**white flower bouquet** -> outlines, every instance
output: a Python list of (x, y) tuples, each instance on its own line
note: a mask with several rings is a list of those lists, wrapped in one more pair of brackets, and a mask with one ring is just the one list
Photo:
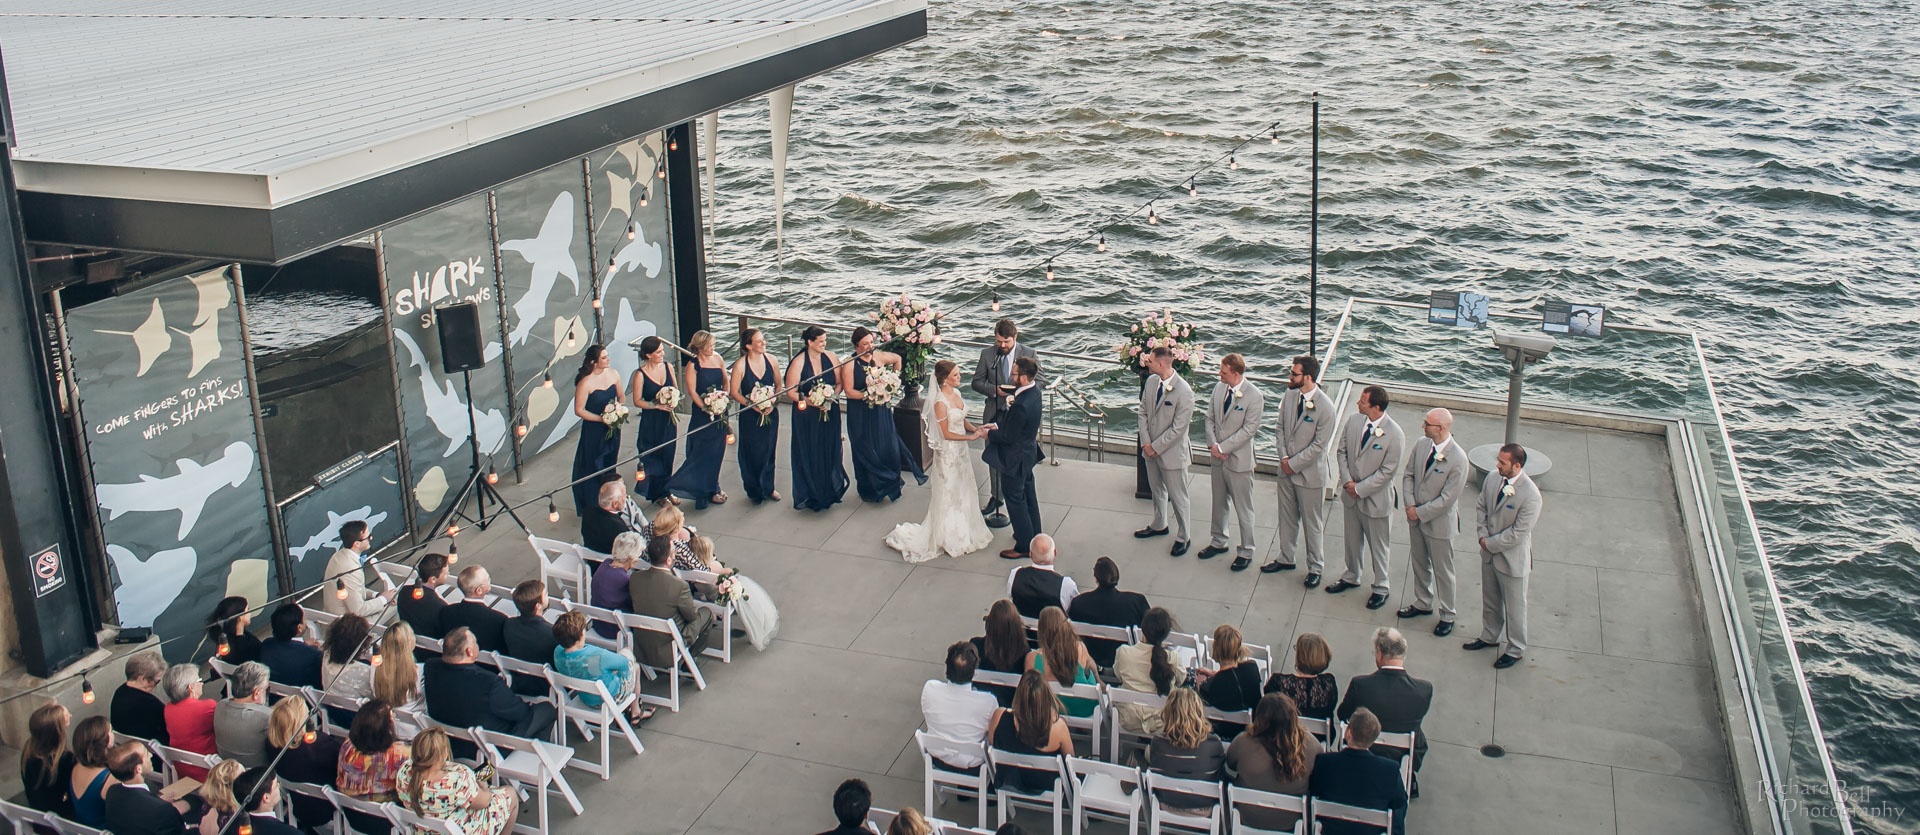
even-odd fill
[(704, 392), (701, 408), (709, 417), (719, 420), (724, 420), (728, 410), (728, 398), (723, 390), (717, 388)]
[(773, 386), (766, 384), (760, 384), (753, 387), (747, 395), (750, 407), (759, 413), (761, 426), (765, 426), (771, 417), (777, 397), (777, 391)]
[(902, 381), (899, 373), (891, 367), (882, 365), (869, 365), (866, 370), (866, 403), (873, 407), (883, 407), (891, 405), (902, 391)]
[(725, 605), (736, 604), (749, 598), (742, 585), (737, 579), (740, 572), (736, 569), (728, 569), (717, 576), (715, 602)]
[(653, 399), (654, 404), (664, 408), (668, 413), (669, 418), (677, 424), (677, 416), (675, 412), (681, 400), (681, 391), (676, 387), (669, 386), (660, 388)]
[(616, 400), (608, 404), (601, 414), (602, 422), (610, 429), (616, 429), (623, 425), (629, 418), (631, 413), (623, 404)]
[(839, 392), (829, 385), (817, 385), (806, 394), (803, 400), (804, 405), (818, 411), (821, 421), (830, 420), (829, 408), (841, 399)]

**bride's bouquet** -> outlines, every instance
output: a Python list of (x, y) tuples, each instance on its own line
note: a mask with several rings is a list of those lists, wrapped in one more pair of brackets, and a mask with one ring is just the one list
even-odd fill
[(830, 420), (829, 407), (841, 400), (840, 394), (831, 385), (817, 385), (805, 395), (803, 402), (806, 406), (817, 410), (822, 421)]
[(758, 384), (749, 391), (747, 398), (750, 407), (759, 412), (760, 425), (765, 426), (771, 417), (777, 396), (777, 391), (773, 386), (766, 384)]
[(653, 399), (655, 405), (663, 407), (667, 410), (670, 419), (677, 424), (677, 408), (681, 399), (681, 391), (676, 387), (668, 386), (660, 388)]
[(724, 605), (732, 605), (747, 600), (748, 596), (742, 584), (738, 581), (739, 573), (738, 569), (729, 568), (717, 576), (715, 602)]
[(881, 407), (890, 406), (901, 393), (902, 385), (900, 374), (888, 365), (869, 365), (866, 370), (866, 403), (873, 407)]
[(616, 429), (623, 425), (629, 418), (632, 413), (620, 402), (616, 400), (609, 403), (601, 414), (602, 422), (610, 429)]
[(701, 409), (711, 418), (718, 420), (724, 420), (728, 410), (728, 400), (723, 390), (716, 388), (704, 393)]

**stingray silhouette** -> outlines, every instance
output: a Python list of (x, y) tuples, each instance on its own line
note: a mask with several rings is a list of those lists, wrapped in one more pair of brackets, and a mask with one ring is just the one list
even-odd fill
[(131, 331), (101, 330), (97, 329), (95, 333), (130, 336), (133, 340), (139, 359), (135, 377), (144, 376), (156, 360), (171, 347), (172, 341), (160, 303), (156, 298), (152, 303), (149, 316), (143, 323)]
[(442, 457), (451, 457), (468, 438), (468, 411), (472, 414), (479, 448), (486, 454), (495, 451), (506, 435), (506, 421), (500, 409), (491, 409), (483, 412), (464, 403), (456, 393), (454, 384), (450, 381), (443, 383), (436, 381), (422, 351), (411, 335), (397, 329), (392, 331), (395, 340), (406, 348), (410, 356), (410, 365), (417, 370), (427, 416), (437, 431), (449, 440), (449, 444)]

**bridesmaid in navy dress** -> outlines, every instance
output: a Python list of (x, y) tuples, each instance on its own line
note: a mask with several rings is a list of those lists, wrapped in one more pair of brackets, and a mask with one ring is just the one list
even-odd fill
[(611, 368), (611, 356), (601, 345), (589, 345), (576, 376), (573, 409), (582, 422), (572, 469), (573, 486), (572, 491), (577, 515), (584, 518), (588, 510), (596, 506), (599, 489), (603, 479), (586, 478), (591, 474), (607, 470), (616, 464), (621, 431), (618, 427), (607, 427), (602, 416), (608, 405), (621, 401), (617, 372)]
[(904, 446), (894, 425), (891, 407), (886, 405), (869, 405), (866, 401), (866, 373), (869, 365), (887, 366), (897, 371), (901, 368), (901, 358), (896, 353), (874, 350), (875, 335), (863, 326), (854, 330), (852, 340), (856, 359), (840, 369), (839, 374), (847, 399), (847, 433), (854, 470), (854, 480), (858, 494), (866, 502), (898, 501), (904, 481), (900, 473), (903, 467), (911, 468), (919, 483), (925, 484), (926, 478)]
[[(729, 430), (725, 418), (714, 419), (702, 407), (711, 397), (725, 403), (728, 396), (728, 377), (724, 360), (714, 349), (714, 338), (707, 330), (697, 331), (686, 344), (694, 358), (686, 363), (682, 377), (691, 411), (686, 439), (686, 457), (668, 485), (674, 495), (694, 500), (696, 509), (705, 509), (708, 505), (724, 503), (728, 497), (719, 487), (719, 472), (724, 460)], [(722, 425), (705, 428), (716, 422)]]
[(746, 495), (755, 506), (766, 500), (778, 501), (781, 497), (775, 488), (776, 455), (779, 430), (779, 413), (775, 403), (768, 403), (763, 410), (753, 408), (748, 397), (755, 387), (764, 385), (776, 391), (781, 388), (778, 376), (772, 369), (776, 361), (767, 353), (765, 336), (757, 329), (748, 329), (743, 335), (743, 355), (735, 364), (731, 374), (729, 394), (739, 406), (736, 431), (738, 438), (736, 454)]
[(823, 511), (842, 500), (848, 484), (842, 458), (841, 418), (839, 404), (830, 405), (824, 414), (804, 404), (805, 397), (816, 387), (835, 388), (837, 359), (826, 349), (826, 332), (818, 326), (810, 326), (803, 333), (805, 348), (802, 355), (790, 361), (786, 374), (786, 386), (795, 408), (790, 451), (795, 508)]
[[(664, 361), (665, 342), (656, 336), (649, 336), (641, 341), (640, 352), (642, 365), (635, 373), (629, 387), (639, 418), (636, 434), (636, 449), (642, 456), (638, 461), (641, 478), (634, 491), (655, 504), (679, 503), (668, 490), (676, 448), (677, 423), (672, 410), (657, 404), (655, 399), (660, 390), (675, 386), (671, 366)], [(660, 449), (648, 454), (657, 445)]]

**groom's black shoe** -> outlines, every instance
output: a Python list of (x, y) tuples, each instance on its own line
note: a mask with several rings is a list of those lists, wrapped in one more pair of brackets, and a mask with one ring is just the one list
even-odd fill
[(1147, 527), (1136, 531), (1132, 534), (1137, 538), (1143, 539), (1147, 538), (1167, 535), (1170, 529), (1164, 528), (1155, 529), (1151, 527)]
[(982, 516), (986, 516), (994, 514), (1002, 505), (999, 501), (991, 501), (981, 509)]
[(1225, 553), (1229, 550), (1224, 547), (1213, 546), (1210, 544), (1199, 551), (1196, 556), (1200, 560), (1206, 560)]
[(1182, 556), (1188, 552), (1189, 545), (1188, 541), (1182, 540), (1174, 543), (1169, 552), (1171, 556), (1177, 557)]

